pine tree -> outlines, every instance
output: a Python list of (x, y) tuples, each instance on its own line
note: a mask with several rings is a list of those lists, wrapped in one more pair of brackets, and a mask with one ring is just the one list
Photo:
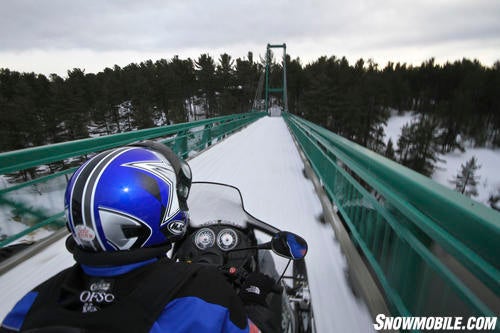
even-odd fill
[(300, 102), (304, 88), (304, 81), (305, 81), (303, 68), (299, 57), (292, 60), (289, 55), (286, 56), (287, 82), (287, 91), (288, 107), (288, 111), (292, 113), (299, 114), (300, 110)]
[(217, 90), (219, 92), (218, 99), (218, 114), (225, 115), (234, 113), (237, 109), (237, 100), (235, 94), (238, 90), (236, 86), (234, 70), (234, 62), (231, 57), (226, 52), (219, 57), (219, 63), (216, 68), (216, 72)]
[(371, 139), (367, 142), (367, 147), (372, 150), (378, 153), (385, 153), (386, 149), (385, 143), (384, 143), (383, 139), (385, 136), (384, 130), (383, 126), (379, 125), (372, 131), (374, 132), (369, 135), (371, 135)]
[[(248, 112), (251, 108), (256, 94), (260, 76), (261, 76), (262, 69), (258, 63), (254, 62), (253, 55), (250, 51), (247, 56), (247, 60), (239, 58), (236, 60), (235, 79), (239, 87), (237, 94), (238, 106), (239, 112)], [(262, 99), (262, 94), (257, 97)]]
[(210, 55), (206, 54), (202, 54), (195, 62), (195, 72), (199, 87), (205, 99), (208, 108), (206, 111), (207, 118), (214, 116), (217, 108), (216, 101), (216, 77), (215, 79), (216, 71), (216, 67), (215, 63), (213, 59)]
[(88, 99), (86, 93), (87, 89), (84, 70), (77, 68), (75, 68), (68, 72), (68, 77), (65, 82), (64, 89), (64, 101), (63, 106), (67, 112), (64, 120), (65, 122), (65, 127), (67, 131), (67, 136), (66, 140), (74, 140), (88, 137), (88, 131), (87, 127), (90, 117), (90, 111)]
[(397, 152), (399, 156), (400, 163), (414, 170), (427, 176), (430, 176), (434, 170), (436, 161), (438, 160), (438, 145), (436, 140), (437, 136), (437, 124), (430, 116), (421, 116), (419, 120), (403, 126), (401, 135), (398, 141), (398, 148)]
[(477, 164), (477, 158), (474, 156), (464, 164), (461, 165), (461, 168), (455, 179), (451, 180), (450, 182), (455, 185), (455, 190), (469, 197), (474, 197), (478, 195), (477, 189), (477, 185), (480, 177), (476, 176), (476, 172), (481, 166)]
[(387, 143), (386, 148), (384, 155), (388, 158), (394, 160), (396, 159), (394, 147), (392, 140), (393, 139), (389, 139)]
[(409, 157), (411, 153), (411, 139), (412, 141), (411, 132), (411, 125), (408, 123), (402, 127), (401, 132), (401, 133), (397, 142), (397, 153), (399, 157), (399, 161), (404, 165), (406, 165), (406, 163), (409, 159)]

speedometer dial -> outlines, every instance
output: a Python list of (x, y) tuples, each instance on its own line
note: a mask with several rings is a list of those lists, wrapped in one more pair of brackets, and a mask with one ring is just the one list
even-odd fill
[(218, 233), (217, 240), (217, 244), (221, 250), (227, 251), (232, 249), (237, 245), (238, 239), (237, 233), (234, 230), (230, 229), (223, 229)]
[(215, 236), (214, 232), (210, 229), (208, 228), (203, 228), (196, 232), (194, 240), (195, 242), (196, 247), (201, 250), (205, 250), (205, 249), (214, 245), (215, 241)]

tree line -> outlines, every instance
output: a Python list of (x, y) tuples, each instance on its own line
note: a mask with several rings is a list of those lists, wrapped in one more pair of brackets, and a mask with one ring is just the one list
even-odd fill
[[(77, 68), (68, 71), (66, 79), (54, 74), (48, 77), (42, 74), (28, 73), (21, 73), (0, 68), (0, 151), (7, 151), (46, 144), (85, 138), (91, 135), (102, 135), (153, 127), (159, 119), (163, 119), (163, 124), (180, 123), (192, 119), (197, 106), (206, 112), (205, 117), (249, 111), (255, 94), (255, 89), (263, 65), (254, 61), (252, 52), (245, 58), (233, 59), (229, 54), (223, 54), (216, 60), (206, 53), (195, 60), (176, 57), (168, 60), (162, 59), (155, 62), (149, 60), (138, 64), (132, 63), (122, 68), (116, 65), (112, 68), (107, 68), (97, 74), (85, 72)], [(93, 133), (89, 133), (89, 128), (93, 129)]]
[[(489, 67), (484, 66), (478, 61), (465, 59), (441, 65), (431, 59), (418, 66), (390, 62), (382, 69), (374, 61), (359, 59), (354, 65), (350, 65), (346, 58), (322, 57), (316, 61), (303, 67), (296, 61), (287, 66), (289, 78), (289, 104), (290, 110), (343, 136), (382, 154), (426, 175), (431, 175), (434, 170), (438, 153), (445, 153), (468, 146), (485, 146), (500, 147), (500, 61)], [(384, 134), (383, 127), (391, 113), (413, 111), (416, 115), (415, 120), (404, 126), (397, 142), (383, 142)]]
[[(310, 120), (426, 175), (432, 174), (438, 154), (462, 148), (467, 145), (500, 147), (500, 61), (488, 68), (478, 61), (465, 59), (440, 65), (431, 59), (418, 66), (390, 62), (383, 68), (371, 60), (359, 60), (351, 65), (345, 57), (322, 57), (304, 66), (299, 59), (286, 56), (289, 111)], [(148, 61), (123, 67), (115, 66), (95, 74), (76, 69), (68, 71), (66, 79), (54, 74), (48, 76), (32, 73), (21, 73), (0, 68), (0, 152), (45, 144), (83, 138), (98, 134), (108, 134), (150, 127), (160, 124), (184, 122), (197, 116), (197, 110), (203, 110), (205, 117), (251, 111), (257, 91), (262, 91), (262, 75), (265, 65), (263, 59), (255, 60), (250, 51), (246, 58), (233, 59), (229, 54), (222, 54), (217, 60), (205, 53), (194, 60), (175, 57), (168, 60)], [(409, 110), (418, 113), (416, 120), (404, 127), (397, 142), (384, 142), (384, 125), (392, 112), (402, 112)], [(270, 77), (270, 87), (281, 85), (282, 67), (279, 61), (273, 61)], [(281, 94), (277, 94), (271, 99), (282, 106)]]
[[(293, 70), (289, 87), (289, 106), (292, 111), (341, 135), (365, 146), (429, 177), (433, 174), (440, 155), (458, 149), (463, 151), (465, 147), (500, 147), (500, 60), (490, 67), (483, 66), (479, 61), (465, 59), (440, 65), (431, 59), (418, 66), (390, 62), (383, 69), (369, 59), (366, 63), (362, 58), (351, 66), (345, 58), (323, 57), (301, 69), (299, 62), (293, 61), (287, 67)], [(451, 181), (457, 191), (468, 196), (477, 196), (478, 177), (474, 174), (480, 166), (474, 157), (463, 165), (458, 175)], [(391, 114), (412, 111), (415, 115), (410, 123), (404, 125), (396, 142), (384, 140), (384, 125)], [(494, 209), (499, 210), (500, 188), (489, 197), (489, 204)]]

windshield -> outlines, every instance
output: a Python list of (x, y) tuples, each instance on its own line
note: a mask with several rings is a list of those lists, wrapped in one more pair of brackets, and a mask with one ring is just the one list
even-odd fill
[(237, 188), (228, 185), (213, 183), (194, 182), (191, 187), (188, 202), (191, 226), (197, 228), (201, 226), (222, 223), (236, 226), (240, 228), (246, 228), (249, 217), (243, 208), (243, 204), (240, 192)]

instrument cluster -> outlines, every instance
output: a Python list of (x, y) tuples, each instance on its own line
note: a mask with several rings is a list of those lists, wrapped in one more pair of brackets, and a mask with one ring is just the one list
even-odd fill
[(216, 245), (220, 250), (225, 251), (229, 251), (235, 248), (240, 242), (240, 232), (232, 228), (224, 227), (204, 227), (194, 233), (193, 240), (194, 243), (197, 248), (202, 251), (215, 246)]

